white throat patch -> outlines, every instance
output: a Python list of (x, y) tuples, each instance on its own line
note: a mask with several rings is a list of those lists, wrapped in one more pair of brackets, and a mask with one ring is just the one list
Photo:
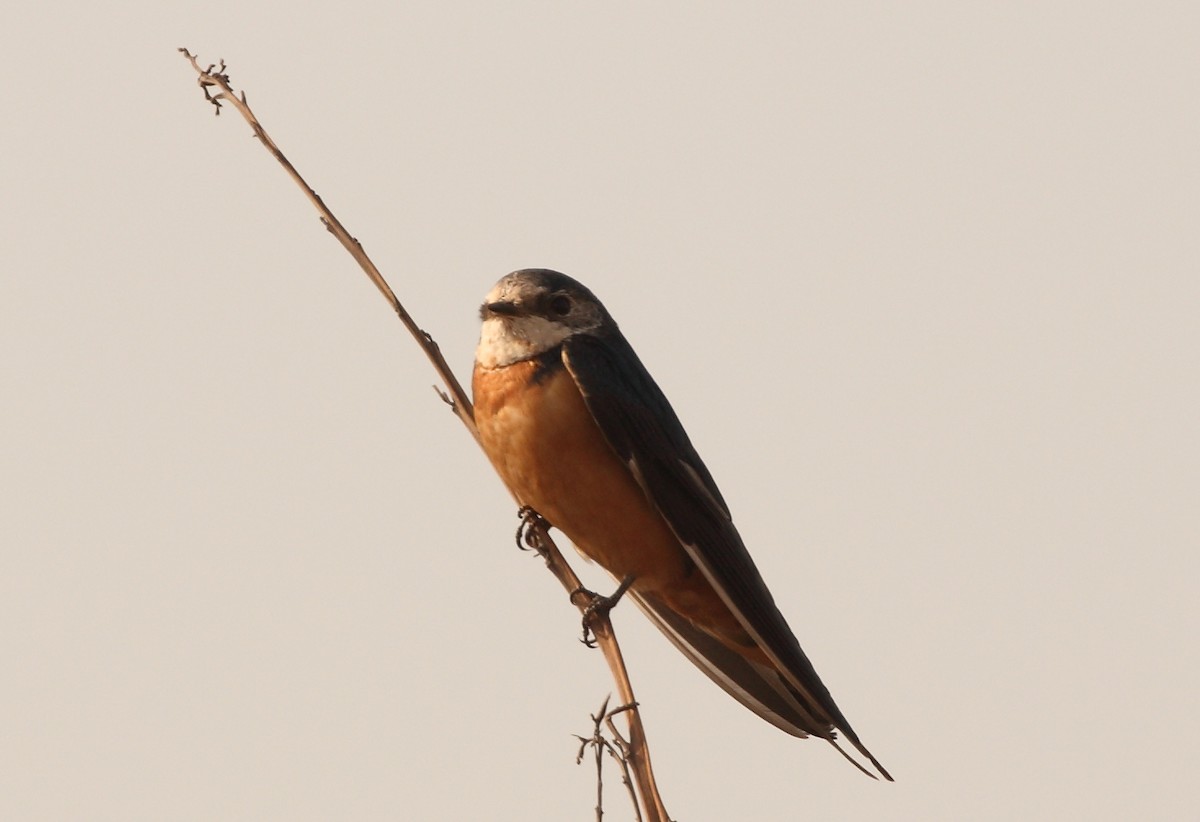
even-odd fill
[(493, 316), (483, 320), (480, 339), (476, 354), (476, 362), (483, 368), (498, 368), (535, 357), (559, 345), (574, 332), (565, 325), (537, 316)]

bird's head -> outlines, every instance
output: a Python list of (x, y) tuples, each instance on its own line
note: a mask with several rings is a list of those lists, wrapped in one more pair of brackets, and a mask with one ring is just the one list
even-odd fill
[(603, 328), (616, 329), (615, 324), (599, 300), (584, 286), (566, 275), (546, 269), (525, 269), (506, 275), (491, 290), (480, 309), (480, 315), (483, 322), (475, 361), (483, 368), (495, 368), (534, 358), (554, 348), (571, 336), (596, 332)]

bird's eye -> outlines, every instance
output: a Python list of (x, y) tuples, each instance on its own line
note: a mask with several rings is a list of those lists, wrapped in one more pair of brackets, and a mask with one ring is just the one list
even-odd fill
[(572, 305), (571, 301), (566, 295), (557, 295), (550, 300), (550, 308), (557, 316), (565, 316), (570, 312)]

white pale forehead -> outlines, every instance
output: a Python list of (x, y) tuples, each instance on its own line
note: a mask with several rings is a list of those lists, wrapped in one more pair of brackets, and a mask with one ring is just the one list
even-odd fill
[(509, 275), (499, 280), (485, 298), (485, 302), (492, 302), (511, 301), (520, 296), (526, 296), (536, 290), (527, 279)]

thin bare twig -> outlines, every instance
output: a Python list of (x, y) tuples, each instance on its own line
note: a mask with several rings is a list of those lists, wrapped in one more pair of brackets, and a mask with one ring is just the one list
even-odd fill
[[(323, 224), (353, 257), (391, 306), (394, 311), (429, 359), (446, 386), (447, 393), (441, 394), (477, 441), (478, 433), (474, 422), (472, 405), (465, 392), (454, 376), (432, 336), (418, 326), (400, 302), (359, 241), (351, 235), (318, 195), (308, 184), (270, 137), (249, 106), (245, 94), (234, 94), (223, 59), (217, 66), (200, 67), (197, 57), (184, 48), (180, 50), (198, 73), (198, 80), (207, 100), (213, 104), (219, 115), (222, 101), (233, 105), (252, 128), (255, 136), (274, 157), (315, 206)], [(210, 90), (215, 87), (220, 90), (214, 94)]]
[[(607, 609), (595, 607), (595, 596), (579, 596), (585, 589), (549, 535), (545, 520), (528, 514), (530, 510), (518, 499), (526, 531), (523, 539), (544, 558), (546, 565), (567, 591), (570, 599), (587, 619), (593, 635), (601, 648), (615, 680), (623, 706), (610, 713), (600, 712), (620, 744), (612, 753), (621, 763), (627, 785), (631, 771), (635, 783), (639, 822), (670, 822), (656, 784), (650, 762), (648, 746), (634, 694)], [(478, 442), (479, 436), (474, 420), (472, 404), (444, 358), (434, 338), (416, 324), (356, 238), (352, 236), (271, 139), (249, 106), (245, 94), (234, 93), (224, 60), (202, 68), (197, 57), (185, 48), (178, 48), (198, 74), (197, 82), (219, 116), (223, 102), (236, 108), (253, 130), (255, 136), (280, 164), (317, 209), (322, 223), (353, 257), (389, 304), (430, 361), (446, 389), (434, 388)], [(628, 741), (618, 735), (610, 717), (625, 712), (629, 728)]]
[[(627, 753), (627, 744), (615, 727), (612, 721), (612, 716), (627, 710), (630, 706), (623, 706), (610, 711), (607, 707), (611, 697), (606, 696), (597, 714), (591, 716), (593, 723), (592, 737), (575, 736), (581, 742), (575, 763), (581, 764), (585, 751), (589, 746), (593, 749), (596, 767), (597, 792), (596, 817), (597, 822), (601, 822), (603, 814), (603, 783), (602, 779), (603, 757), (605, 752), (616, 761), (621, 770), (622, 782), (628, 792), (635, 814), (636, 822), (642, 822), (642, 816), (631, 776)], [(605, 737), (602, 727), (602, 723), (608, 727), (613, 736), (613, 742)]]

